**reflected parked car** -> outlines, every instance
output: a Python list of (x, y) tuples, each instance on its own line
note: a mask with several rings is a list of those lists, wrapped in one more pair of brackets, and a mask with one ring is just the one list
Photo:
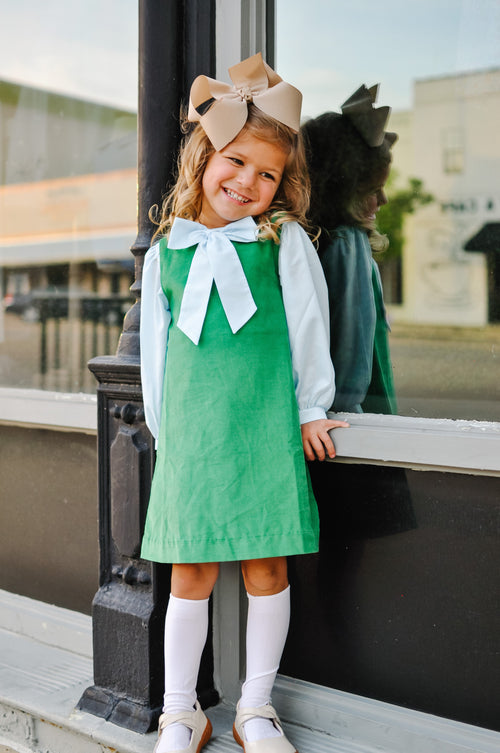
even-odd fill
[(27, 293), (8, 293), (4, 296), (3, 303), (4, 311), (7, 313), (11, 313), (19, 315), (28, 321), (37, 321), (39, 317), (39, 314), (33, 300), (33, 292)]

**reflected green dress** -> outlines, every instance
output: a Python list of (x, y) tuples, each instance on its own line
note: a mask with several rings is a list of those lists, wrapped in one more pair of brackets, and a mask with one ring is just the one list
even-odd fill
[(366, 232), (359, 228), (345, 225), (324, 233), (324, 238), (328, 239), (320, 251), (320, 257), (328, 287), (330, 304), (331, 357), (335, 370), (336, 392), (332, 410), (338, 412), (363, 412), (395, 414), (397, 409), (392, 366), (389, 349), (388, 334), (389, 330), (383, 298), (381, 281)]
[(167, 350), (160, 437), (141, 554), (143, 558), (160, 562), (179, 563), (239, 560), (317, 552), (319, 532), (318, 514), (304, 457), (293, 378), (288, 332), (278, 273), (278, 247), (269, 240), (235, 244), (258, 311), (236, 334), (232, 333), (214, 284), (212, 288), (200, 341), (196, 346), (176, 325), (184, 289), (196, 246), (179, 250), (168, 249), (166, 239), (160, 245), (161, 285), (170, 305), (172, 317)]

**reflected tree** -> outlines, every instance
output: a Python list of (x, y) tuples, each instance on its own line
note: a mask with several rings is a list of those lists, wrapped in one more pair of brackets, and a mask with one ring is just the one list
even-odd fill
[(377, 225), (380, 232), (387, 235), (389, 239), (388, 249), (382, 253), (376, 255), (376, 259), (379, 264), (384, 288), (384, 297), (387, 303), (402, 303), (402, 261), (405, 242), (404, 225), (405, 217), (421, 207), (431, 203), (435, 200), (434, 196), (425, 190), (422, 179), (409, 177), (405, 186), (401, 187), (396, 187), (398, 180), (398, 172), (393, 168), (390, 174), (386, 185), (389, 202), (381, 207), (377, 215)]
[(396, 187), (398, 176), (397, 170), (393, 168), (386, 184), (389, 202), (380, 208), (377, 217), (377, 224), (380, 231), (388, 236), (390, 243), (382, 258), (384, 261), (396, 258), (401, 258), (404, 246), (404, 220), (406, 215), (414, 213), (417, 209), (434, 201), (434, 196), (425, 190), (423, 181), (417, 178), (408, 178), (406, 186), (402, 187)]

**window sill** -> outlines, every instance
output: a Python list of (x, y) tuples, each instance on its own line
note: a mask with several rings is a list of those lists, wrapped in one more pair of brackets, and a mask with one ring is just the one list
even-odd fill
[[(334, 431), (334, 439), (338, 455), (338, 462), (384, 464), (423, 470), (434, 470), (500, 476), (500, 423), (493, 422), (419, 418), (370, 414), (334, 414), (329, 416), (348, 420), (350, 429), (338, 429)], [(49, 429), (55, 431), (73, 431), (95, 435), (97, 431), (97, 396), (83, 393), (75, 394), (26, 389), (0, 388), (0, 424)]]
[(334, 439), (339, 459), (345, 462), (384, 464), (422, 470), (439, 470), (453, 472), (500, 476), (500, 423), (481, 421), (423, 418), (375, 414), (340, 414), (329, 413), (329, 417), (349, 421), (350, 429), (338, 429), (334, 431)]
[(30, 389), (0, 388), (0, 424), (32, 427), (63, 431), (73, 431), (90, 434), (97, 434), (97, 396), (89, 394), (72, 394)]

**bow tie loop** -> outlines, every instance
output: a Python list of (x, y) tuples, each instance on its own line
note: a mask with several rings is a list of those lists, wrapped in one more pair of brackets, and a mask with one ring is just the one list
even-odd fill
[(220, 228), (209, 229), (198, 223), (176, 218), (172, 227), (167, 247), (174, 249), (186, 248), (197, 245), (192, 261), (183, 295), (177, 326), (197, 345), (199, 341), (205, 318), (212, 285), (214, 281), (227, 318), (233, 333), (237, 332), (251, 317), (257, 309), (236, 250), (230, 241), (249, 242), (256, 240), (257, 228), (252, 218), (248, 217)]

